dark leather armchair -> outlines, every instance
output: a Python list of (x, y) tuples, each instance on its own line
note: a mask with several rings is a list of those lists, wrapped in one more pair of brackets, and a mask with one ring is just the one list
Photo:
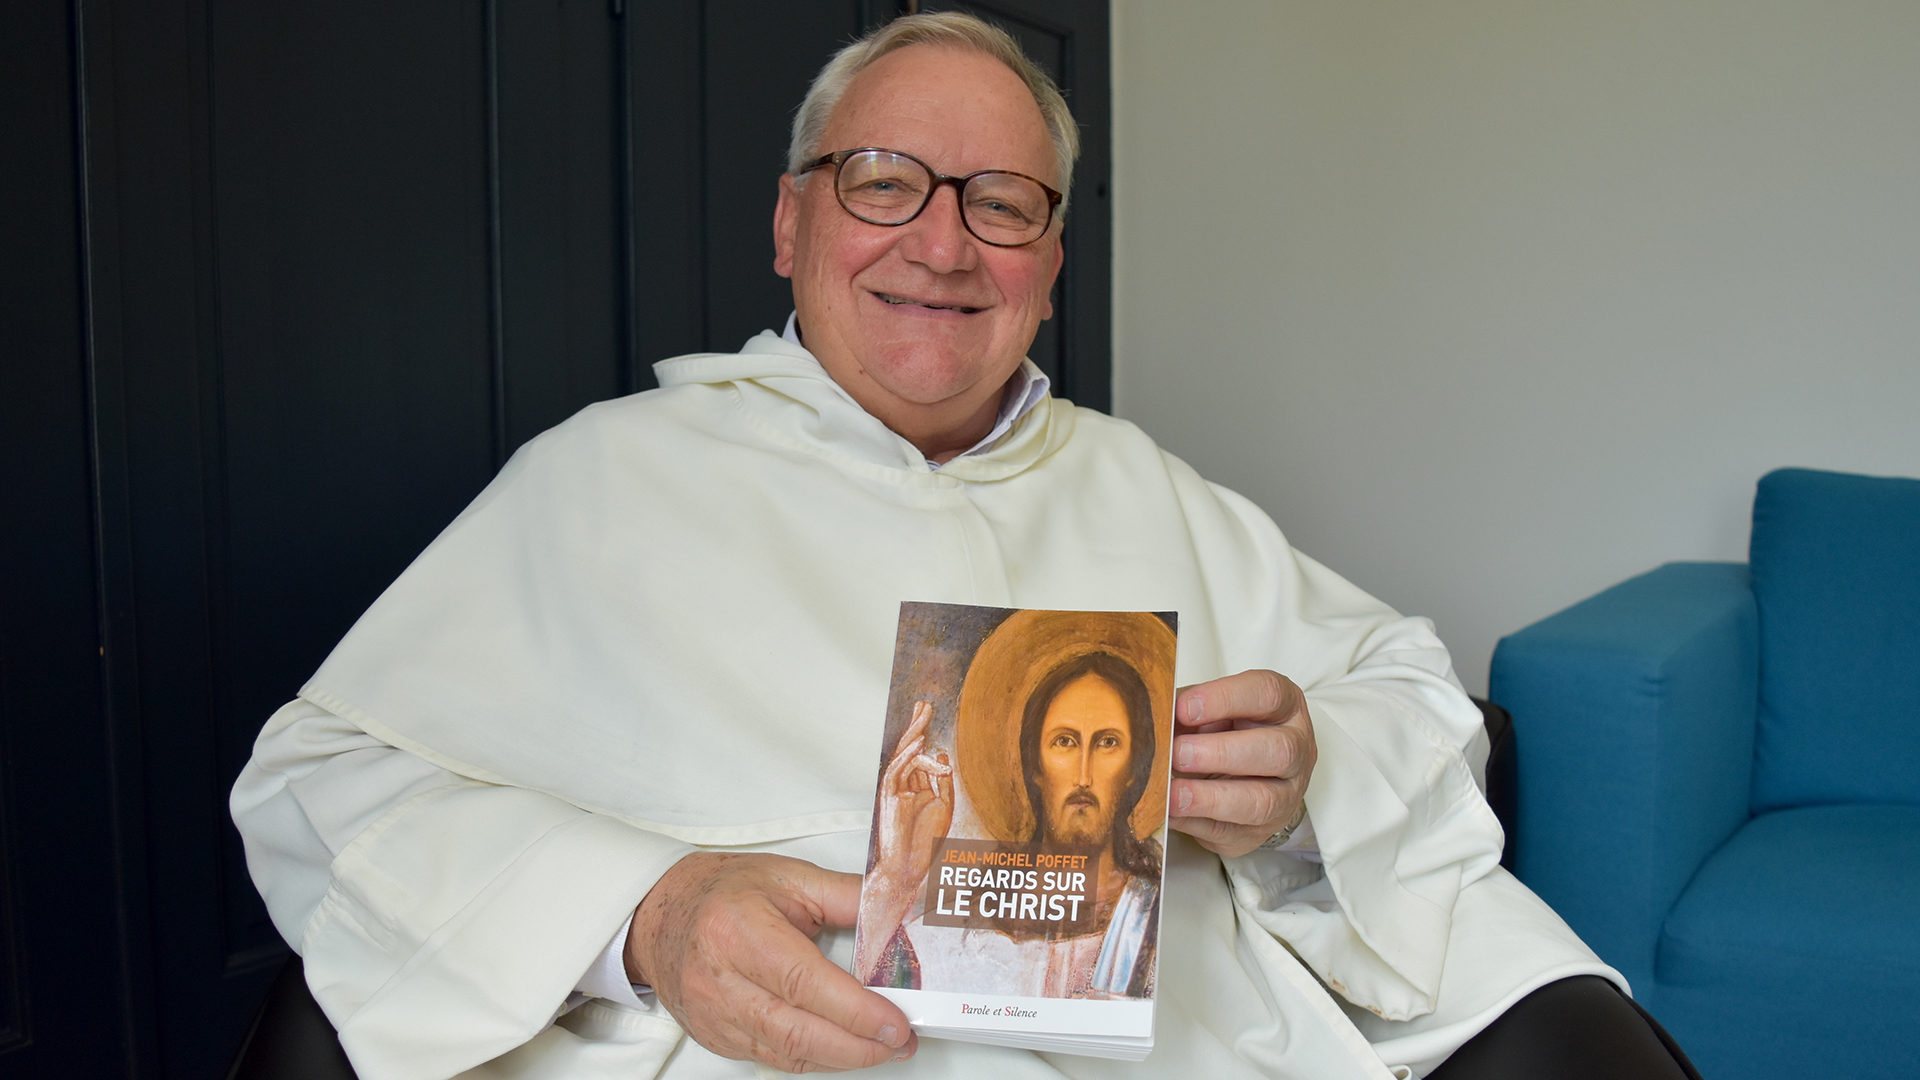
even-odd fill
[(300, 957), (290, 957), (272, 984), (228, 1075), (228, 1080), (355, 1080), (355, 1075), (332, 1026), (307, 988)]

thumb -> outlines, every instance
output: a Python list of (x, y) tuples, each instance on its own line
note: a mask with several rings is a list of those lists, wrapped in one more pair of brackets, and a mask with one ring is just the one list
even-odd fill
[(862, 878), (858, 874), (834, 872), (822, 869), (816, 898), (819, 904), (824, 925), (836, 927), (852, 927), (856, 923), (860, 905)]
[(822, 926), (853, 927), (858, 917), (862, 878), (857, 874), (835, 872), (802, 860), (782, 860), (769, 896), (792, 924), (811, 938)]

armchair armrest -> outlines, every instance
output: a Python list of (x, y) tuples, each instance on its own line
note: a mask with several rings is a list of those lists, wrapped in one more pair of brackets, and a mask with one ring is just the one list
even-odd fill
[(1651, 988), (1660, 926), (1699, 864), (1748, 818), (1759, 660), (1756, 610), (1745, 564), (1673, 563), (1615, 586), (1501, 640), (1493, 657), (1490, 695), (1513, 713), (1518, 764), (1516, 873), (1634, 985)]

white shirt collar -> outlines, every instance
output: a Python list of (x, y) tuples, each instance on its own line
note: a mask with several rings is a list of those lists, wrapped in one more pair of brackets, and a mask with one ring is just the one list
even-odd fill
[[(1046, 396), (1050, 388), (1050, 378), (1029, 359), (1024, 359), (1003, 392), (995, 424), (987, 435), (957, 457), (967, 456), (983, 451), (1009, 432), (1011, 428)], [(799, 335), (796, 312), (790, 314), (782, 334), (782, 338), (795, 345), (806, 348)], [(929, 461), (930, 468), (938, 469), (941, 464)]]

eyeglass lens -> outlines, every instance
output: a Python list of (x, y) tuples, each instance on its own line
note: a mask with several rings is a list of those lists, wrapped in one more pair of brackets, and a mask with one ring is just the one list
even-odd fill
[[(880, 150), (865, 150), (847, 157), (837, 172), (837, 194), (843, 206), (854, 215), (877, 225), (899, 225), (913, 218), (928, 201), (934, 178), (927, 168), (911, 157)], [(960, 202), (964, 222), (980, 238), (994, 244), (1017, 245), (1031, 241), (1044, 231), (1052, 216), (1048, 194), (1038, 182), (1018, 174), (990, 171), (972, 175), (962, 188)]]

